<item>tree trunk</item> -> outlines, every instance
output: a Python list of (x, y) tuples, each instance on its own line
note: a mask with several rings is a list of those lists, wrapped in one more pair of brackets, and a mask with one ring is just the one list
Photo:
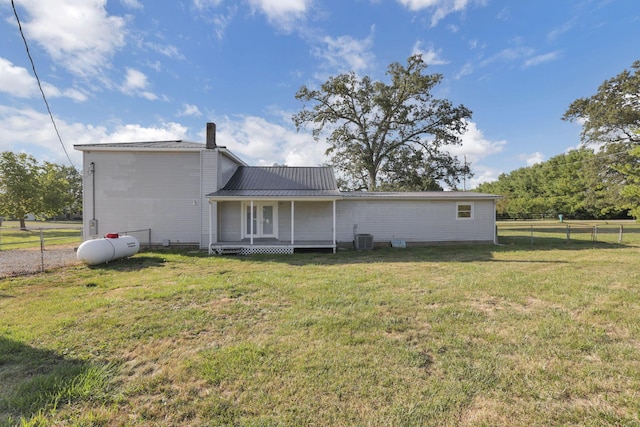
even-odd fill
[(25, 231), (27, 230), (24, 217), (21, 217), (20, 220), (20, 230)]

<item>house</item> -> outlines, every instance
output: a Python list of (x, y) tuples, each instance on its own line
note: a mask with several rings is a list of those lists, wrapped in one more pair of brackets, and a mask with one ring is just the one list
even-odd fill
[(251, 167), (224, 147), (216, 145), (215, 124), (208, 122), (206, 144), (184, 141), (143, 142), (75, 145), (75, 149), (83, 151), (84, 179), (83, 186), (84, 238), (88, 239), (114, 232), (136, 235), (143, 245), (190, 246), (208, 249), (210, 253), (292, 253), (296, 250), (326, 248), (353, 247), (354, 243), (369, 245), (389, 245), (392, 240), (410, 244), (438, 244), (454, 242), (495, 243), (495, 202), (501, 196), (469, 192), (340, 192), (331, 167)]

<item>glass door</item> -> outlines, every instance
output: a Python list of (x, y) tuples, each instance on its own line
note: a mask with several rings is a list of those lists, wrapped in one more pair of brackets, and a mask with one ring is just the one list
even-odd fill
[(251, 205), (246, 203), (244, 207), (243, 230), (243, 237), (250, 237), (253, 229), (253, 238), (277, 238), (277, 204), (269, 202), (259, 202), (253, 204), (253, 217), (251, 214)]

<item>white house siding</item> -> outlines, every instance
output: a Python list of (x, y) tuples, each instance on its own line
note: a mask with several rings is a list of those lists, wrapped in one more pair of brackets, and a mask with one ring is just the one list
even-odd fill
[[(332, 201), (318, 201), (314, 202), (296, 201), (294, 205), (294, 233), (295, 241), (324, 240), (332, 240), (333, 234), (333, 222)], [(279, 211), (279, 240), (291, 241), (291, 202), (287, 201), (285, 202), (279, 202), (278, 213)]]
[[(200, 209), (200, 224), (197, 226), (200, 231), (200, 241), (199, 239), (200, 248), (206, 248), (209, 240), (209, 206), (208, 199), (204, 195), (217, 191), (220, 187), (218, 176), (218, 165), (220, 156), (217, 150), (202, 150), (200, 153), (201, 171), (202, 177), (201, 181), (200, 196), (198, 202)], [(216, 214), (215, 203), (211, 212), (214, 216)], [(215, 240), (215, 236), (216, 231), (214, 228), (213, 232)], [(215, 216), (213, 223), (215, 225)]]
[(241, 201), (225, 201), (223, 202), (218, 202), (218, 211), (219, 227), (218, 234), (219, 238), (218, 241), (227, 242), (241, 241)]
[[(89, 222), (94, 215), (93, 208), (93, 177), (89, 171), (91, 162), (95, 162), (95, 217), (98, 221), (98, 235), (113, 232), (121, 232), (150, 228), (152, 244), (159, 244), (166, 240), (176, 244), (197, 244), (200, 239), (201, 202), (204, 200), (200, 191), (200, 155), (199, 151), (189, 152), (111, 152), (85, 151), (83, 160), (85, 169), (84, 178), (84, 227), (89, 239)], [(144, 245), (148, 237), (148, 233), (136, 234)]]
[(494, 242), (494, 219), (495, 209), (493, 200), (484, 200), (464, 201), (474, 205), (474, 219), (458, 219), (456, 203), (462, 200), (346, 200), (337, 202), (337, 242), (351, 242), (355, 233), (373, 235), (374, 242), (389, 242), (394, 239), (417, 243), (461, 241), (474, 242)]

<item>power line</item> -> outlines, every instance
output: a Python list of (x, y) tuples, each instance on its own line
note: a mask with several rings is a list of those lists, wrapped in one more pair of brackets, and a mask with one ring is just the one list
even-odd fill
[(30, 61), (34, 75), (36, 79), (39, 89), (41, 93), (55, 131), (59, 141), (66, 156), (71, 166), (75, 168), (75, 166), (72, 161), (65, 147), (59, 132), (55, 121), (48, 102), (47, 100), (33, 61), (26, 38), (23, 32), (22, 28), (16, 8), (13, 0), (11, 2), (14, 14), (17, 21), (18, 27), (26, 49), (26, 52)]

